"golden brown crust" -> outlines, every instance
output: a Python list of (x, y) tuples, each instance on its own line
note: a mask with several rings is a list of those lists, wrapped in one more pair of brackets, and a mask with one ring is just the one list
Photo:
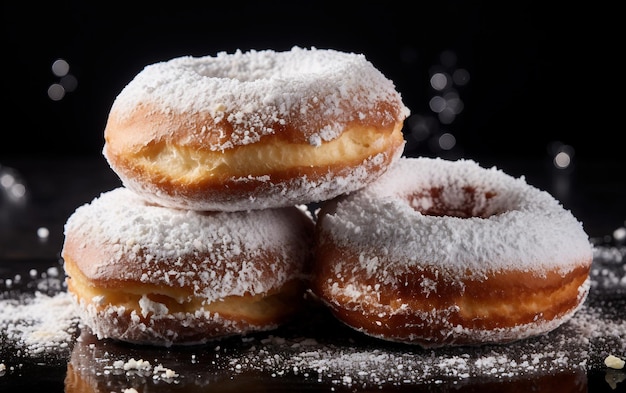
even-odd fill
[[(169, 346), (205, 343), (215, 338), (273, 329), (282, 324), (303, 306), (304, 277), (290, 280), (270, 291), (256, 295), (230, 296), (208, 303), (200, 296), (192, 294), (190, 288), (181, 288), (169, 287), (117, 280), (99, 280), (104, 286), (90, 280), (80, 272), (72, 258), (65, 256), (65, 268), (68, 274), (67, 283), (68, 291), (75, 296), (77, 302), (82, 310), (82, 320), (88, 326), (101, 338), (111, 338), (134, 343)], [(166, 308), (167, 313), (162, 316), (141, 302), (146, 302)]]
[[(287, 281), (281, 286), (257, 295), (228, 296), (208, 303), (201, 297), (193, 294), (195, 288), (175, 287), (143, 283), (139, 281), (131, 282), (127, 280), (112, 279), (90, 280), (82, 273), (74, 259), (66, 255), (65, 263), (68, 291), (75, 295), (79, 301), (93, 304), (97, 312), (103, 312), (112, 305), (116, 307), (124, 307), (127, 319), (133, 311), (141, 315), (140, 299), (146, 295), (150, 300), (166, 306), (170, 313), (185, 313), (192, 314), (200, 310), (212, 313), (218, 313), (224, 318), (230, 320), (241, 320), (253, 325), (275, 325), (281, 323), (287, 316), (292, 314), (301, 305), (304, 285), (304, 277)], [(271, 273), (269, 267), (265, 271), (267, 277)], [(99, 298), (107, 302), (93, 300)]]
[(246, 212), (190, 212), (156, 206), (147, 203), (125, 188), (118, 188), (104, 194), (73, 212), (65, 226), (65, 240), (62, 252), (68, 290), (75, 298), (80, 307), (82, 321), (99, 337), (131, 342), (164, 346), (202, 343), (220, 337), (276, 328), (301, 308), (310, 263), (313, 220), (300, 207)]
[[(282, 324), (301, 308), (303, 303), (304, 280), (294, 279), (271, 291), (257, 295), (229, 296), (207, 304), (201, 297), (191, 295), (185, 290), (145, 284), (138, 282), (106, 281), (106, 287), (97, 286), (83, 275), (71, 258), (66, 258), (65, 266), (69, 276), (67, 280), (68, 291), (73, 294), (83, 311), (82, 316), (83, 320), (95, 333), (104, 338), (112, 338), (133, 343), (170, 346), (204, 343), (216, 338), (272, 329)], [(147, 311), (142, 303), (146, 300), (167, 308), (167, 315), (158, 315), (153, 311)]]
[(580, 223), (548, 194), (492, 169), (485, 170), (470, 162), (447, 162), (437, 159), (403, 159), (381, 178), (362, 190), (325, 202), (317, 214), (311, 292), (332, 310), (338, 319), (357, 330), (375, 337), (429, 347), (509, 342), (549, 332), (569, 319), (582, 305), (589, 291), (589, 276), (592, 260), (591, 247)]
[(362, 55), (335, 51), (293, 47), (288, 52), (252, 51), (199, 57), (185, 56), (146, 66), (118, 95), (111, 109), (104, 132), (105, 142), (103, 154), (124, 185), (155, 203), (174, 208), (228, 211), (281, 207), (325, 200), (358, 189), (380, 176), (401, 154), (405, 142), (402, 133), (403, 123), (410, 113), (393, 84)]
[[(138, 102), (131, 113), (119, 113), (113, 108), (109, 114), (105, 130), (105, 141), (112, 152), (138, 152), (149, 145), (163, 143), (191, 150), (208, 151), (218, 151), (213, 146), (221, 146), (233, 138), (233, 124), (222, 119), (237, 115), (231, 112), (224, 112), (220, 117), (221, 121), (216, 122), (213, 114), (209, 112), (182, 113), (171, 110), (165, 113), (156, 105)], [(328, 125), (328, 118), (321, 116), (293, 116), (288, 123), (277, 121), (265, 123), (265, 127), (274, 131), (264, 138), (274, 141), (288, 144), (310, 144), (310, 137)], [(391, 133), (403, 119), (402, 108), (395, 103), (380, 101), (375, 109), (369, 111), (366, 117), (343, 122), (343, 132), (353, 129), (374, 129), (381, 133)], [(345, 113), (355, 114), (364, 109), (352, 105), (342, 108)], [(312, 113), (321, 112), (317, 104), (304, 105)]]
[[(533, 272), (511, 271), (494, 272), (479, 280), (455, 276), (446, 272), (444, 268), (417, 267), (394, 273), (395, 283), (384, 283), (367, 276), (365, 271), (352, 268), (358, 265), (358, 252), (329, 242), (320, 242), (325, 245), (316, 248), (312, 285), (312, 291), (327, 304), (335, 315), (349, 326), (373, 336), (395, 341), (407, 342), (429, 347), (450, 344), (460, 345), (481, 344), (487, 341), (509, 342), (534, 334), (531, 326), (545, 324), (563, 319), (578, 309), (585, 298), (581, 292), (588, 277), (590, 265), (582, 260), (580, 266), (563, 276), (555, 271), (547, 271), (542, 277)], [(425, 292), (422, 284), (429, 280), (437, 283), (437, 291)], [(336, 277), (344, 277), (343, 288), (329, 286), (328, 282), (337, 282)], [(379, 264), (385, 266), (385, 257), (381, 254)], [(528, 334), (524, 334), (524, 326), (529, 326)], [(361, 296), (355, 297), (353, 292), (362, 292)], [(489, 332), (494, 332), (490, 339)]]
[[(246, 210), (250, 208), (265, 208), (280, 207), (326, 200), (346, 192), (355, 191), (377, 178), (389, 168), (401, 155), (405, 144), (401, 122), (387, 127), (356, 126), (346, 129), (338, 139), (314, 146), (306, 142), (290, 140), (282, 134), (267, 136), (257, 143), (218, 151), (214, 151), (197, 145), (198, 141), (183, 144), (178, 137), (172, 139), (144, 127), (112, 131), (107, 137), (104, 154), (125, 185), (152, 202), (171, 207), (198, 210)], [(106, 130), (116, 130), (112, 125)]]

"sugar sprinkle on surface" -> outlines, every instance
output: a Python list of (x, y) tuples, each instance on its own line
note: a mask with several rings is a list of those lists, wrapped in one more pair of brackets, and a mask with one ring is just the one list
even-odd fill
[(57, 289), (55, 293), (16, 297), (13, 290), (7, 290), (0, 299), (0, 325), (5, 329), (1, 345), (15, 348), (13, 357), (0, 359), (4, 367), (0, 377), (19, 369), (19, 364), (30, 359), (38, 360), (42, 352), (53, 353), (63, 360), (80, 353), (84, 370), (102, 379), (119, 382), (120, 390), (144, 374), (143, 385), (151, 382), (156, 369), (158, 379), (170, 383), (210, 383), (197, 378), (198, 370), (214, 369), (216, 377), (232, 380), (247, 374), (264, 373), (276, 379), (297, 377), (315, 384), (350, 387), (363, 386), (402, 386), (426, 384), (464, 383), (475, 378), (491, 378), (500, 381), (564, 372), (576, 374), (605, 367), (604, 360), (611, 355), (623, 359), (626, 355), (626, 319), (620, 314), (626, 293), (624, 259), (626, 247), (595, 246), (592, 268), (590, 296), (582, 308), (570, 321), (547, 335), (506, 345), (432, 350), (421, 350), (410, 347), (384, 344), (349, 333), (344, 330), (332, 334), (343, 335), (340, 342), (332, 336), (319, 335), (320, 331), (309, 318), (301, 331), (285, 330), (222, 341), (194, 350), (187, 349), (177, 354), (176, 349), (160, 352), (149, 351), (143, 354), (139, 348), (117, 347), (89, 336), (91, 341), (75, 340), (72, 333), (77, 321), (65, 289)]

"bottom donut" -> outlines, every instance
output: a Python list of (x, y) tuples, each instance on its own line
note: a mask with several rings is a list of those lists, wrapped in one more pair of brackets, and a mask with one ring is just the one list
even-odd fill
[(386, 340), (430, 347), (510, 342), (546, 333), (566, 322), (582, 305), (589, 291), (589, 275), (592, 259), (592, 247), (580, 223), (549, 194), (494, 168), (487, 169), (470, 160), (449, 161), (441, 159), (403, 157), (390, 171), (364, 189), (324, 203), (318, 213), (315, 237), (315, 250), (311, 290), (342, 322), (363, 333)]
[(313, 221), (304, 208), (297, 207), (240, 212), (197, 212), (160, 207), (146, 202), (126, 188), (117, 188), (76, 209), (66, 222), (62, 253), (68, 290), (77, 301), (83, 322), (100, 338), (109, 338), (134, 343), (163, 346), (201, 344), (217, 338), (276, 328), (301, 308), (310, 259)]

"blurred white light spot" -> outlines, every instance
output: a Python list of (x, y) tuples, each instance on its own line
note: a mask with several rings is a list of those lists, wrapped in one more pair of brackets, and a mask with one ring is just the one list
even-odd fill
[(49, 232), (48, 228), (44, 227), (41, 227), (37, 229), (37, 236), (41, 239), (45, 239), (49, 237)]
[(413, 138), (414, 139), (419, 142), (426, 140), (433, 132), (438, 126), (436, 121), (432, 117), (428, 116), (426, 117), (418, 115), (414, 115), (409, 118), (407, 122)]
[(49, 86), (48, 91), (48, 95), (50, 99), (54, 101), (58, 101), (62, 99), (65, 95), (65, 90), (63, 86), (60, 84), (56, 83)]
[(26, 192), (26, 186), (19, 181), (19, 177), (13, 169), (9, 168), (0, 168), (0, 192), (2, 192), (8, 197), (10, 201), (18, 202), (25, 196)]
[(14, 176), (10, 173), (5, 172), (0, 174), (0, 184), (2, 187), (7, 189), (11, 187), (15, 182), (16, 181)]
[(444, 73), (439, 72), (434, 74), (433, 74), (430, 79), (430, 83), (433, 88), (434, 89), (440, 91), (440, 90), (444, 90), (448, 84), (448, 78), (446, 74)]
[(66, 92), (72, 92), (76, 89), (78, 82), (77, 78), (74, 76), (70, 74), (65, 76), (61, 78), (60, 83)]
[(613, 233), (613, 238), (617, 241), (621, 241), (619, 242), (626, 240), (626, 228), (624, 227), (618, 227)]
[(557, 153), (554, 158), (553, 162), (556, 168), (563, 169), (568, 168), (571, 163), (571, 159), (570, 155), (566, 152), (562, 151), (562, 152)]
[(47, 275), (50, 277), (58, 277), (59, 275), (59, 270), (58, 268), (53, 266), (54, 267), (49, 267), (46, 271)]
[(11, 195), (17, 199), (18, 199), (22, 198), (25, 194), (26, 193), (26, 189), (24, 185), (22, 184), (17, 183), (11, 187), (9, 191)]
[(429, 101), (429, 106), (432, 111), (436, 113), (438, 113), (442, 111), (446, 108), (446, 102), (444, 98), (440, 96), (433, 96)]
[(446, 107), (451, 109), (455, 114), (458, 114), (463, 111), (464, 105), (457, 92), (455, 91), (450, 91), (444, 95), (444, 99), (446, 100)]
[(446, 124), (446, 125), (450, 124), (455, 120), (456, 116), (456, 115), (453, 109), (449, 107), (445, 107), (438, 115), (439, 120), (442, 124)]
[(468, 83), (470, 79), (470, 75), (468, 71), (464, 69), (461, 68), (454, 71), (452, 75), (452, 79), (455, 84), (459, 86), (463, 86), (467, 84)]
[(69, 71), (69, 65), (66, 61), (62, 59), (57, 59), (59, 60), (54, 61), (52, 65), (52, 71), (55, 76), (62, 77), (67, 75)]
[(439, 137), (438, 141), (439, 145), (442, 150), (451, 150), (456, 144), (456, 139), (452, 134), (448, 133), (444, 133)]

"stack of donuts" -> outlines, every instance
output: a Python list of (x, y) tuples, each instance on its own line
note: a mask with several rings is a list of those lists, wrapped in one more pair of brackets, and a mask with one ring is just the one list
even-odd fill
[(199, 344), (222, 337), (275, 329), (301, 309), (307, 293), (345, 324), (366, 335), (426, 347), (507, 342), (548, 332), (568, 320), (583, 303), (588, 293), (591, 246), (581, 224), (550, 195), (496, 169), (486, 169), (471, 161), (405, 157), (402, 127), (409, 113), (394, 85), (362, 55), (323, 49), (294, 47), (282, 53), (270, 50), (227, 53), (201, 57), (180, 57), (147, 66), (119, 93), (112, 106), (104, 132), (103, 156), (124, 184), (77, 208), (67, 221), (62, 252), (68, 289), (80, 307), (82, 320), (98, 337), (159, 346)]
[(84, 322), (99, 337), (155, 345), (194, 344), (225, 336), (272, 329), (280, 325), (301, 307), (312, 263), (314, 218), (305, 205), (355, 191), (384, 173), (403, 154), (402, 124), (408, 113), (392, 83), (362, 55), (296, 47), (287, 52), (253, 51), (202, 57), (181, 57), (145, 67), (120, 93), (112, 105), (104, 132), (103, 154), (123, 185), (78, 208), (67, 221), (62, 255), (67, 276), (68, 291), (76, 297)]

